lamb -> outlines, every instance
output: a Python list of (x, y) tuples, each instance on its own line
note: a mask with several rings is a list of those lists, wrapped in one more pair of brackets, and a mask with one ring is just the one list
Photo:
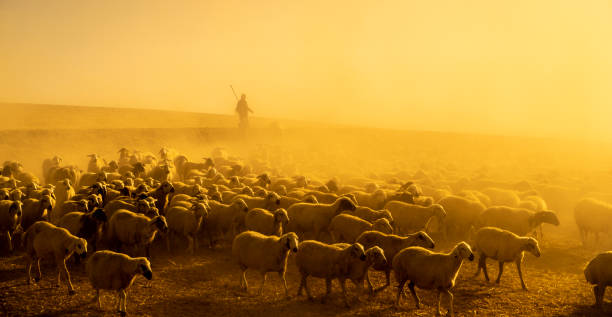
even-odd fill
[(296, 234), (292, 232), (280, 236), (269, 236), (253, 231), (245, 231), (234, 238), (232, 245), (232, 254), (238, 263), (242, 272), (240, 284), (244, 291), (248, 291), (248, 284), (246, 278), (246, 271), (250, 268), (258, 270), (262, 275), (262, 283), (259, 292), (260, 295), (263, 291), (267, 272), (277, 272), (283, 281), (286, 296), (289, 297), (289, 294), (285, 277), (287, 261), (290, 251), (295, 253), (298, 252), (298, 238)]
[(103, 209), (99, 208), (91, 212), (86, 213), (82, 212), (71, 212), (64, 215), (59, 221), (58, 226), (67, 229), (72, 234), (78, 237), (86, 240), (91, 247), (91, 250), (96, 251), (97, 242), (101, 237), (101, 230), (104, 224), (106, 224), (108, 220), (106, 215)]
[(27, 273), (27, 284), (31, 284), (31, 271), (32, 263), (35, 261), (37, 265), (38, 274), (34, 281), (38, 282), (41, 278), (40, 261), (43, 257), (53, 255), (59, 271), (57, 285), (59, 287), (62, 274), (67, 283), (69, 296), (75, 294), (65, 262), (74, 252), (84, 258), (87, 252), (87, 243), (85, 239), (79, 238), (73, 235), (66, 229), (57, 227), (49, 222), (41, 221), (35, 223), (26, 231), (22, 242), (26, 248), (26, 256), (27, 263), (26, 267)]
[(91, 154), (87, 156), (90, 157), (88, 164), (87, 172), (96, 173), (97, 173), (101, 172), (103, 167), (105, 167), (106, 163), (105, 160), (96, 154)]
[[(389, 259), (392, 259), (400, 251), (405, 248), (415, 246), (434, 249), (435, 245), (434, 241), (425, 232), (421, 231), (403, 237), (396, 235), (383, 233), (376, 231), (366, 231), (359, 236), (356, 241), (364, 246), (364, 248), (368, 249), (375, 246), (381, 247), (384, 251), (385, 256)], [(387, 265), (374, 265), (373, 268), (378, 271), (384, 271), (386, 276), (386, 284), (381, 289), (387, 288), (390, 284), (390, 274), (393, 266), (388, 261)], [(367, 281), (369, 288), (372, 289), (372, 285), (368, 277)]]
[(355, 216), (348, 214), (340, 214), (332, 218), (328, 229), (332, 238), (332, 241), (340, 241), (352, 243), (365, 231), (379, 231), (388, 234), (392, 234), (393, 230), (387, 219), (383, 218), (377, 220), (372, 223)]
[(32, 224), (38, 221), (45, 220), (48, 216), (52, 208), (52, 199), (49, 195), (45, 195), (40, 199), (31, 198), (24, 200), (22, 209), (23, 213), (21, 221), (21, 225), (23, 230), (27, 230)]
[(477, 222), (479, 216), (486, 208), (482, 203), (459, 196), (450, 195), (443, 198), (437, 203), (443, 207), (447, 214), (443, 227), (442, 232), (445, 240), (449, 240), (449, 236), (460, 239), (466, 239), (471, 227)]
[(20, 201), (2, 200), (0, 202), (0, 234), (6, 235), (9, 248), (9, 252), (13, 250), (11, 234), (15, 233), (20, 223), (21, 218), (22, 214), (22, 204)]
[(249, 208), (245, 202), (241, 199), (237, 199), (230, 204), (225, 204), (214, 201), (209, 201), (210, 209), (207, 220), (201, 232), (208, 237), (210, 248), (214, 247), (215, 242), (214, 239), (218, 236), (232, 231), (232, 235), (235, 235), (236, 231), (236, 227), (245, 221), (238, 218), (244, 218), (249, 210)]
[(595, 285), (593, 289), (596, 302), (595, 307), (602, 308), (606, 286), (612, 285), (612, 270), (610, 269), (612, 266), (612, 252), (608, 251), (599, 254), (588, 263), (584, 270), (585, 277), (588, 283)]
[(249, 230), (259, 232), (260, 234), (282, 236), (283, 232), (283, 228), (286, 228), (290, 220), (286, 210), (282, 208), (276, 209), (273, 213), (261, 208), (255, 208), (250, 210), (249, 210), (244, 219), (246, 229)]
[(535, 230), (540, 224), (545, 223), (552, 224), (556, 226), (559, 226), (559, 221), (555, 213), (550, 211), (535, 212), (535, 213), (526, 209), (501, 206), (498, 207), (491, 207), (487, 209), (481, 214), (477, 223), (478, 228), (487, 226), (496, 227), (510, 231), (520, 236), (526, 236)]
[(612, 227), (612, 205), (593, 199), (583, 199), (575, 206), (574, 213), (575, 222), (578, 227), (583, 245), (586, 246), (588, 235), (591, 233), (595, 235), (595, 243), (599, 242), (599, 233), (608, 233)]
[(158, 232), (166, 233), (168, 230), (168, 226), (164, 216), (158, 216), (151, 218), (125, 210), (118, 210), (110, 219), (108, 229), (107, 238), (110, 243), (120, 247), (124, 246), (133, 248), (133, 253), (139, 253), (144, 247), (146, 256), (150, 258), (150, 252), (149, 247)]
[(179, 207), (169, 207), (166, 214), (166, 218), (168, 226), (168, 235), (166, 238), (168, 252), (170, 250), (170, 246), (172, 235), (181, 235), (187, 237), (189, 241), (187, 249), (192, 251), (193, 255), (198, 248), (198, 235), (197, 235), (202, 223), (208, 216), (208, 208), (206, 204), (201, 202), (199, 203), (194, 203), (190, 209)]
[(446, 212), (442, 206), (437, 203), (427, 207), (396, 201), (390, 201), (385, 205), (385, 209), (389, 210), (394, 220), (395, 226), (398, 232), (410, 233), (425, 229), (428, 223), (432, 217), (436, 217), (441, 224), (446, 216)]
[(454, 286), (459, 271), (464, 259), (468, 259), (473, 262), (474, 256), (469, 245), (464, 242), (460, 242), (448, 253), (438, 253), (419, 247), (412, 247), (406, 248), (399, 252), (393, 259), (392, 264), (396, 279), (399, 283), (397, 296), (395, 306), (399, 307), (400, 299), (405, 283), (409, 281), (408, 285), (416, 304), (418, 310), (420, 307), (420, 300), (415, 291), (415, 286), (424, 289), (438, 289), (438, 300), (437, 315), (441, 315), (440, 304), (443, 292), (449, 296), (449, 315), (454, 317), (453, 306), (453, 295), (450, 291)]
[(307, 277), (310, 276), (326, 279), (326, 293), (321, 302), (325, 302), (328, 296), (331, 292), (331, 284), (333, 279), (338, 279), (342, 289), (345, 306), (349, 307), (345, 284), (346, 279), (350, 277), (350, 269), (359, 261), (366, 261), (363, 245), (356, 243), (346, 246), (339, 246), (326, 244), (315, 240), (307, 240), (299, 243), (299, 251), (296, 256), (296, 264), (301, 275), (301, 280), (297, 295), (300, 296), (304, 287), (309, 300), (313, 300), (313, 298), (307, 284)]
[(523, 280), (521, 266), (525, 250), (537, 257), (539, 257), (541, 253), (536, 239), (529, 237), (520, 237), (509, 231), (493, 227), (483, 227), (476, 232), (475, 239), (474, 248), (477, 252), (479, 256), (478, 270), (474, 276), (479, 276), (482, 267), (486, 281), (489, 281), (486, 266), (486, 257), (499, 261), (499, 272), (496, 283), (500, 284), (500, 279), (503, 272), (503, 266), (505, 262), (515, 262), (516, 264), (522, 287), (525, 291), (527, 289)]
[(332, 218), (337, 215), (346, 210), (354, 211), (356, 207), (354, 203), (347, 197), (341, 197), (331, 204), (322, 204), (300, 203), (292, 205), (287, 211), (291, 223), (289, 225), (289, 231), (307, 232), (310, 231), (314, 232), (315, 239), (319, 239), (320, 233), (327, 230)]
[(118, 310), (122, 316), (126, 316), (126, 291), (132, 284), (137, 274), (142, 274), (147, 280), (151, 280), (153, 275), (150, 262), (145, 257), (133, 258), (124, 254), (106, 250), (95, 252), (89, 259), (86, 266), (87, 275), (92, 286), (96, 291), (96, 300), (98, 304), (98, 309), (101, 309), (100, 293), (100, 289), (115, 290), (118, 292)]

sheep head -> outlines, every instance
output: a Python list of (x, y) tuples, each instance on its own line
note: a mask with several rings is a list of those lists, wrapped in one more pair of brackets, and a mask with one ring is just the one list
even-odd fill
[(173, 185), (167, 181), (163, 181), (159, 188), (165, 194), (167, 194), (175, 192), (175, 189)]
[(136, 265), (136, 270), (132, 273), (137, 274), (142, 274), (146, 279), (151, 280), (153, 276), (151, 265), (148, 259), (144, 257), (139, 257), (137, 258), (133, 258), (133, 262), (134, 261)]
[(365, 251), (366, 261), (369, 265), (382, 266), (386, 266), (387, 264), (387, 260), (384, 254), (384, 253), (383, 249), (377, 246), (375, 246), (370, 248)]
[(85, 258), (87, 254), (87, 242), (85, 239), (81, 238), (73, 237), (73, 239), (71, 239), (69, 244), (67, 248), (67, 253), (71, 254), (75, 253), (83, 258)]
[(168, 226), (166, 220), (164, 216), (156, 216), (151, 219), (151, 225), (155, 226), (155, 228), (159, 231), (163, 233), (166, 233), (168, 230)]
[(282, 208), (278, 208), (280, 209), (276, 209), (273, 214), (274, 218), (274, 221), (277, 223), (282, 223), (283, 225), (287, 225), (289, 221), (289, 219), (288, 214), (286, 210)]
[(418, 232), (411, 234), (413, 235), (409, 235), (404, 239), (407, 241), (407, 245), (404, 247), (413, 246), (418, 246), (426, 248), (432, 249), (435, 247), (435, 243), (429, 235), (423, 231), (418, 231)]
[(363, 261), (367, 260), (366, 259), (365, 252), (363, 247), (364, 246), (359, 243), (354, 243), (348, 247), (348, 251), (351, 257)]
[(393, 228), (389, 222), (386, 218), (382, 218), (375, 220), (372, 224), (372, 230), (379, 231), (387, 234), (391, 234), (393, 232)]
[(270, 210), (280, 205), (280, 196), (274, 192), (269, 192), (266, 196), (266, 202), (267, 200), (266, 206), (271, 208), (267, 208)]
[(107, 215), (106, 214), (103, 209), (99, 208), (97, 208), (91, 213), (91, 217), (100, 223), (104, 223), (108, 221)]
[(434, 204), (429, 207), (432, 209), (433, 216), (437, 217), (441, 222), (446, 216), (446, 212), (443, 207), (443, 206), (438, 204)]
[(470, 246), (465, 242), (459, 242), (454, 248), (452, 252), (452, 255), (458, 260), (468, 259), (471, 261), (475, 260), (474, 259), (474, 255), (472, 251)]
[(531, 237), (527, 238), (523, 238), (525, 239), (523, 246), (522, 244), (522, 250), (525, 251), (532, 253), (535, 257), (540, 257), (541, 253), (537, 240)]
[(339, 197), (335, 204), (337, 205), (336, 214), (339, 214), (344, 211), (353, 211), (357, 208), (355, 204), (350, 198), (346, 197)]
[(249, 211), (249, 208), (245, 201), (241, 198), (237, 198), (237, 199), (233, 201), (232, 206), (234, 206), (235, 210), (246, 213), (247, 212)]
[(290, 250), (294, 252), (294, 253), (298, 252), (298, 246), (299, 242), (298, 237), (294, 232), (289, 232), (280, 237), (279, 241), (281, 245), (284, 245), (287, 250)]
[(559, 220), (557, 216), (554, 212), (550, 211), (543, 211), (535, 213), (532, 217), (532, 221), (535, 226), (536, 226), (540, 224), (545, 223), (551, 224), (557, 226), (560, 224)]

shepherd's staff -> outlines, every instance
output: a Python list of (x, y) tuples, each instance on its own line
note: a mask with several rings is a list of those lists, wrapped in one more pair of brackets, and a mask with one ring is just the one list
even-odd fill
[(236, 100), (238, 100), (238, 98), (236, 94), (232, 85), (230, 85), (230, 87), (234, 95)]

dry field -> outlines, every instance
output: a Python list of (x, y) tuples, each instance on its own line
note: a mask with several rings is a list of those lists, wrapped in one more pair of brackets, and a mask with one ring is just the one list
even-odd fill
[[(526, 256), (524, 272), (529, 292), (522, 291), (514, 264), (507, 264), (500, 286), (485, 282), (483, 277), (473, 278), (477, 263), (465, 262), (454, 290), (456, 315), (461, 316), (597, 316), (602, 314), (590, 307), (594, 302), (591, 286), (585, 282), (582, 269), (595, 254), (612, 248), (610, 241), (593, 248), (584, 248), (580, 245), (571, 214), (574, 203), (583, 196), (591, 196), (612, 202), (611, 150), (608, 145), (543, 139), (332, 127), (310, 124), (294, 125), (290, 122), (281, 122), (282, 131), (267, 126), (271, 121), (261, 120), (247, 140), (241, 140), (231, 128), (232, 118), (186, 114), (171, 114), (167, 125), (156, 116), (100, 109), (82, 109), (23, 106), (17, 117), (24, 121), (0, 131), (0, 160), (21, 160), (26, 170), (39, 174), (42, 159), (57, 154), (64, 155), (66, 162), (86, 166), (87, 154), (98, 153), (107, 158), (116, 158), (116, 150), (123, 146), (156, 152), (161, 146), (171, 146), (193, 158), (208, 156), (212, 148), (223, 145), (231, 153), (247, 158), (251, 156), (264, 157), (283, 175), (304, 174), (318, 179), (367, 177), (387, 180), (391, 178), (410, 179), (423, 173), (433, 180), (459, 181), (464, 177), (480, 178), (489, 182), (515, 182), (526, 180), (534, 184), (549, 203), (549, 207), (558, 212), (562, 224), (558, 227), (546, 226), (541, 258)], [(393, 307), (396, 282), (371, 298), (364, 294), (357, 299), (354, 286), (349, 283), (352, 307), (344, 309), (338, 284), (334, 282), (332, 299), (326, 304), (295, 296), (299, 282), (299, 275), (290, 257), (287, 278), (292, 297), (286, 300), (278, 275), (269, 274), (265, 295), (255, 295), (260, 283), (260, 275), (252, 271), (247, 277), (252, 288), (248, 295), (238, 289), (239, 268), (232, 262), (228, 244), (214, 250), (202, 247), (195, 256), (181, 253), (170, 255), (157, 245), (152, 258), (154, 277), (150, 283), (140, 276), (129, 292), (127, 308), (129, 314), (148, 316), (332, 316), (429, 316), (435, 313), (435, 293), (417, 289), (423, 303), (422, 309), (415, 310), (412, 298), (403, 298), (400, 310)], [(33, 286), (25, 286), (25, 269), (20, 253), (0, 258), (0, 313), (9, 316), (94, 316), (115, 315), (115, 294), (103, 293), (103, 311), (99, 311), (92, 301), (94, 293), (87, 283), (83, 266), (68, 265), (78, 294), (69, 297), (64, 286), (55, 288), (56, 270), (48, 261), (43, 268), (43, 281)], [(310, 278), (310, 284), (317, 299), (324, 293), (324, 281)], [(384, 273), (371, 273), (375, 285), (383, 285)], [(498, 264), (488, 261), (490, 276), (496, 277)], [(71, 125), (85, 117), (96, 118), (95, 123)], [(612, 304), (606, 303), (603, 308), (612, 315)], [(122, 117), (119, 121), (103, 121), (107, 117)], [(26, 119), (32, 116), (38, 118), (31, 122)], [(449, 249), (447, 245), (437, 250)]]

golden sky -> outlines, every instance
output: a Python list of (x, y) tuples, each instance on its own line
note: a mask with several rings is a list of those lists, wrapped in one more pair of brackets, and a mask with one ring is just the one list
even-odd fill
[(256, 115), (327, 121), (392, 128), (459, 131), (546, 136), (564, 136), (612, 139), (612, 2), (605, 0), (513, 0), (413, 1), (399, 0), (363, 1), (259, 1), (215, 0), (211, 1), (103, 0), (0, 0), (0, 101), (13, 102), (159, 108), (231, 114), (235, 103), (229, 85), (233, 84), (239, 94), (244, 92)]

